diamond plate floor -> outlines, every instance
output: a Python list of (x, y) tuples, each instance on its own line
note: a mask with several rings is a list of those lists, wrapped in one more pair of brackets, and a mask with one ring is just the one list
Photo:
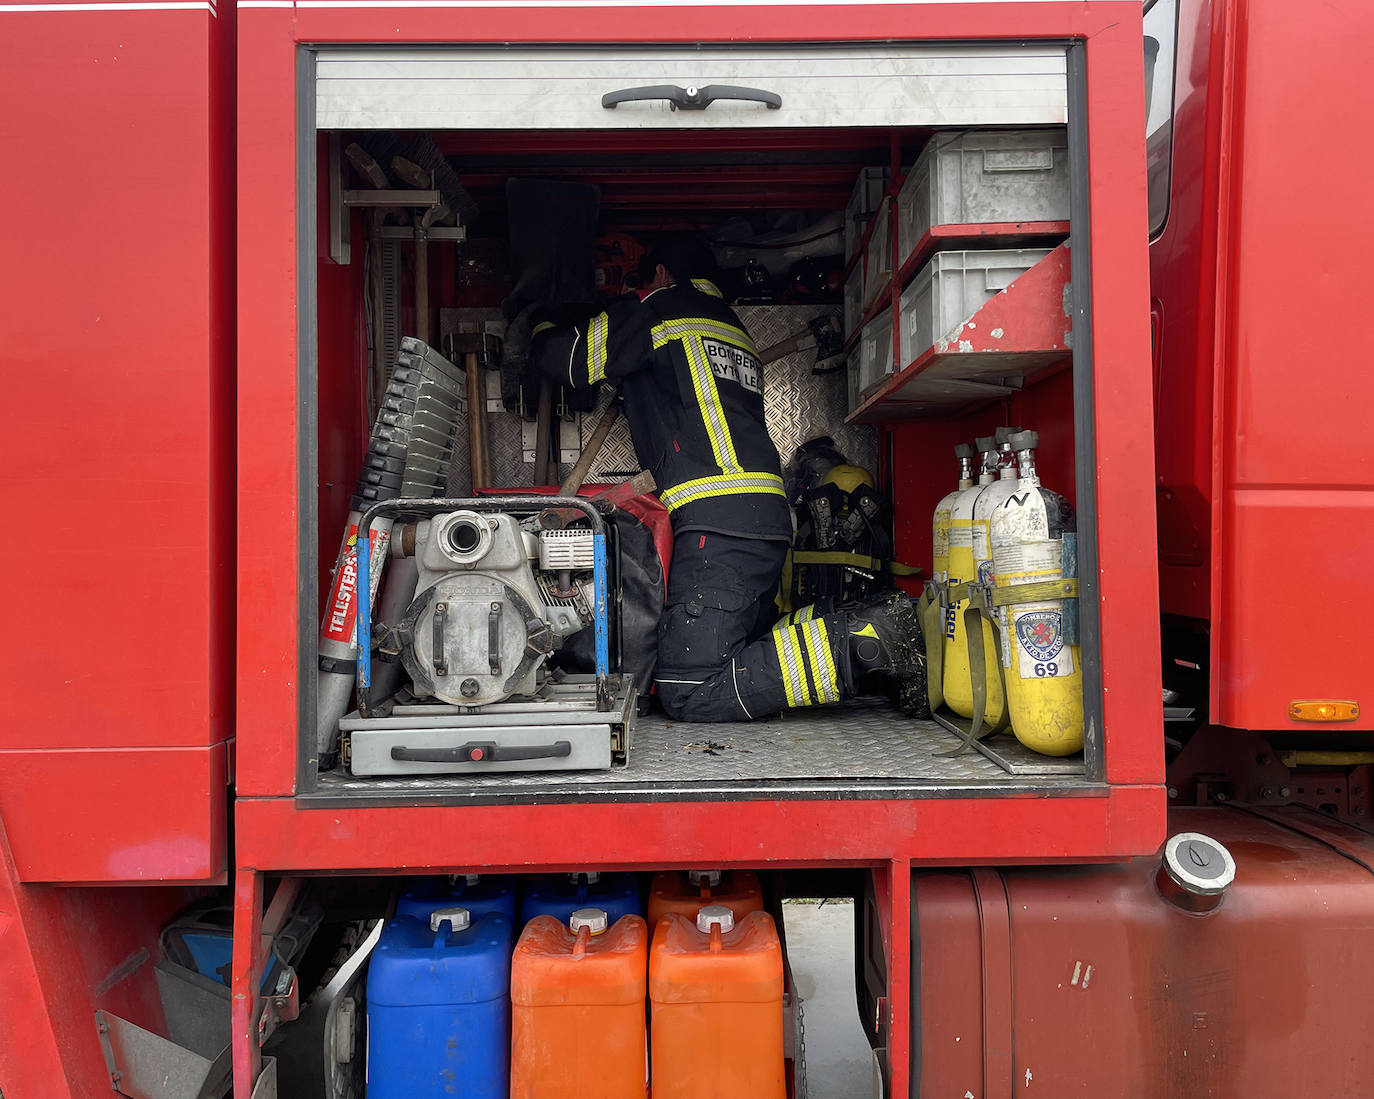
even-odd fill
[[(339, 771), (321, 775), (317, 792), (304, 797), (363, 799), (384, 802), (413, 799), (476, 802), (515, 800), (647, 800), (767, 797), (846, 798), (973, 796), (1031, 790), (1060, 793), (1086, 784), (1080, 775), (1012, 775), (973, 749), (953, 757), (941, 755), (957, 746), (958, 738), (934, 722), (905, 718), (883, 699), (861, 698), (834, 706), (793, 711), (765, 721), (709, 724), (674, 723), (657, 713), (638, 720), (634, 728), (628, 765), (607, 771), (526, 773), (483, 776), (354, 778)], [(1002, 751), (1036, 758), (1008, 737)]]

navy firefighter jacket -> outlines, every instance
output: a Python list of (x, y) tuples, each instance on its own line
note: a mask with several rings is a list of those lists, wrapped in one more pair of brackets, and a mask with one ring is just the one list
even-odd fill
[(771, 540), (791, 541), (792, 525), (781, 476), (779, 455), (765, 427), (762, 367), (755, 344), (713, 284), (703, 279), (655, 290), (640, 301), (631, 293), (584, 322), (568, 326), (541, 325), (536, 329), (532, 351), (543, 374), (573, 388), (594, 387), (605, 380), (619, 387), (640, 465), (653, 475), (676, 532), (698, 530)]

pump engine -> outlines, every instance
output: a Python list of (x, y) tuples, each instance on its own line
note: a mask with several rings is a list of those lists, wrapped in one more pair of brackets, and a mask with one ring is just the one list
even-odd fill
[(594, 542), (591, 529), (543, 529), (543, 516), (520, 519), (510, 514), (456, 510), (415, 524), (413, 552), (419, 569), (415, 597), (382, 646), (384, 652), (399, 656), (414, 685), (414, 694), (465, 707), (479, 707), (537, 693), (548, 658), (572, 635), (593, 624), (595, 597), (593, 582)]

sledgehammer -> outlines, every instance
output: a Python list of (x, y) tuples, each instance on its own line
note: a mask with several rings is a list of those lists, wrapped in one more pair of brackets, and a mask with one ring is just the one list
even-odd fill
[(785, 340), (760, 351), (760, 358), (763, 364), (772, 363), (793, 353), (815, 347), (818, 355), (811, 371), (816, 374), (828, 373), (839, 366), (835, 361), (842, 355), (844, 342), (843, 332), (833, 316), (824, 315), (812, 319), (804, 329)]

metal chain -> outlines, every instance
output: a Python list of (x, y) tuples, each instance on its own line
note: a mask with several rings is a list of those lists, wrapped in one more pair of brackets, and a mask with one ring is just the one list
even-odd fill
[(796, 1038), (795, 1061), (797, 1074), (796, 1079), (796, 1099), (807, 1099), (808, 1093), (806, 1070), (804, 1005), (800, 997), (796, 997)]

